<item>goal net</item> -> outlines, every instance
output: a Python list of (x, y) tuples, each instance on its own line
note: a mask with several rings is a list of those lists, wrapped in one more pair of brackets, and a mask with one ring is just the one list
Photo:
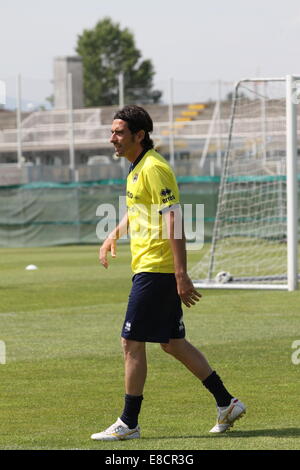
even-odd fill
[[(191, 269), (190, 274), (196, 287), (235, 288), (278, 288), (294, 290), (298, 281), (297, 266), (297, 247), (299, 238), (297, 205), (299, 178), (299, 158), (297, 154), (297, 130), (296, 126), (297, 100), (297, 82), (291, 77), (289, 85), (287, 79), (242, 80), (236, 85), (233, 99), (227, 150), (224, 160), (219, 192), (218, 204), (213, 233), (213, 237), (210, 251)], [(288, 287), (289, 277), (292, 287)]]

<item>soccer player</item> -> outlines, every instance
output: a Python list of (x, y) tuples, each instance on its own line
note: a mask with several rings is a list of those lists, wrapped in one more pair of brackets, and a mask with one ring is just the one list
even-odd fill
[(116, 256), (116, 241), (130, 230), (133, 280), (121, 336), (125, 367), (125, 400), (123, 412), (114, 424), (105, 430), (90, 436), (95, 440), (120, 440), (140, 438), (138, 420), (143, 398), (143, 391), (147, 373), (146, 342), (160, 343), (163, 351), (169, 354), (185, 365), (203, 384), (215, 398), (217, 407), (217, 423), (209, 432), (216, 433), (224, 432), (233, 425), (234, 421), (246, 413), (244, 404), (228, 392), (217, 373), (213, 371), (204, 355), (185, 339), (185, 326), (183, 320), (182, 303), (189, 308), (197, 303), (202, 296), (194, 287), (187, 273), (185, 238), (180, 208), (179, 193), (174, 173), (165, 159), (154, 150), (150, 134), (153, 129), (153, 123), (149, 115), (143, 108), (136, 106), (126, 106), (115, 114), (111, 130), (111, 140), (117, 156), (128, 159), (130, 166), (127, 181), (127, 212), (123, 219), (102, 244), (99, 255), (100, 263), (108, 269), (107, 255)]

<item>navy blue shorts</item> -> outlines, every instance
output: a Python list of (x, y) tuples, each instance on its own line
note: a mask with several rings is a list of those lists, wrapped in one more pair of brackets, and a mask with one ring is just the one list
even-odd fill
[(182, 318), (183, 314), (181, 304), (181, 300), (177, 292), (175, 274), (142, 272), (134, 275), (132, 288), (130, 293), (126, 315), (121, 334), (122, 338), (138, 341), (145, 342), (168, 343), (170, 339), (177, 339), (185, 337), (185, 327)]

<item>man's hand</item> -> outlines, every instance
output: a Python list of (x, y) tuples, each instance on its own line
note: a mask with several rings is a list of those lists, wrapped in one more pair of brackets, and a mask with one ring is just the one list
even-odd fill
[(183, 303), (189, 308), (193, 305), (195, 305), (200, 299), (202, 297), (200, 293), (195, 289), (193, 284), (191, 280), (187, 274), (185, 273), (181, 273), (183, 274), (175, 274), (177, 285), (177, 290), (180, 297)]
[(126, 211), (121, 221), (118, 225), (109, 235), (100, 248), (99, 253), (99, 259), (101, 263), (106, 269), (108, 268), (107, 253), (111, 251), (111, 255), (114, 259), (116, 256), (116, 248), (117, 240), (125, 234), (128, 230), (128, 216)]
[(116, 239), (114, 238), (107, 238), (104, 242), (100, 248), (99, 253), (99, 258), (100, 262), (106, 269), (108, 268), (107, 253), (111, 251), (111, 255), (114, 259), (116, 256)]
[[(190, 278), (187, 273), (187, 263), (186, 252), (185, 239), (182, 215), (180, 207), (165, 213), (165, 219), (169, 230), (170, 242), (174, 260), (175, 275), (176, 279), (178, 293), (182, 301), (188, 308), (196, 304), (202, 296), (195, 288)], [(175, 226), (177, 227), (177, 232), (181, 224), (182, 228), (182, 232), (180, 237), (175, 236), (176, 233)]]

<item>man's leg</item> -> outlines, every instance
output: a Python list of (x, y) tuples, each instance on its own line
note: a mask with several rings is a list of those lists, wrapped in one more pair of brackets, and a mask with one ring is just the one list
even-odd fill
[(217, 424), (209, 431), (212, 433), (220, 433), (224, 432), (233, 426), (234, 422), (245, 414), (246, 408), (242, 402), (230, 394), (225, 387), (220, 377), (212, 370), (203, 354), (184, 339), (172, 339), (167, 343), (161, 344), (162, 349), (173, 356), (185, 365), (195, 376), (201, 380), (203, 384), (215, 398), (217, 406)]
[(203, 354), (185, 339), (182, 339), (171, 339), (169, 343), (161, 344), (162, 349), (166, 352), (170, 354), (184, 364), (195, 376), (201, 380), (203, 384), (214, 396), (219, 407), (228, 406), (233, 398), (224, 386), (219, 376), (214, 372)]
[(92, 440), (125, 440), (140, 437), (140, 430), (138, 424), (138, 418), (143, 398), (143, 390), (147, 373), (147, 367), (145, 343), (129, 340), (122, 338), (122, 345), (124, 354), (125, 372), (125, 402), (123, 412), (120, 418), (111, 426), (104, 431), (91, 435)]
[(144, 342), (139, 342), (122, 338), (122, 344), (124, 356), (125, 374), (125, 393), (130, 395), (137, 396), (141, 396), (143, 393), (144, 386), (146, 379), (147, 373), (147, 369), (146, 350)]
[(204, 355), (197, 349), (185, 339), (171, 339), (169, 343), (165, 343), (161, 344), (162, 349), (174, 357), (181, 362), (198, 378), (202, 381), (206, 379), (213, 371), (210, 366)]
[(147, 369), (146, 350), (144, 342), (139, 342), (122, 338), (122, 345), (124, 354), (125, 376), (125, 403), (121, 419), (130, 429), (136, 428), (143, 398), (143, 391), (147, 373)]

